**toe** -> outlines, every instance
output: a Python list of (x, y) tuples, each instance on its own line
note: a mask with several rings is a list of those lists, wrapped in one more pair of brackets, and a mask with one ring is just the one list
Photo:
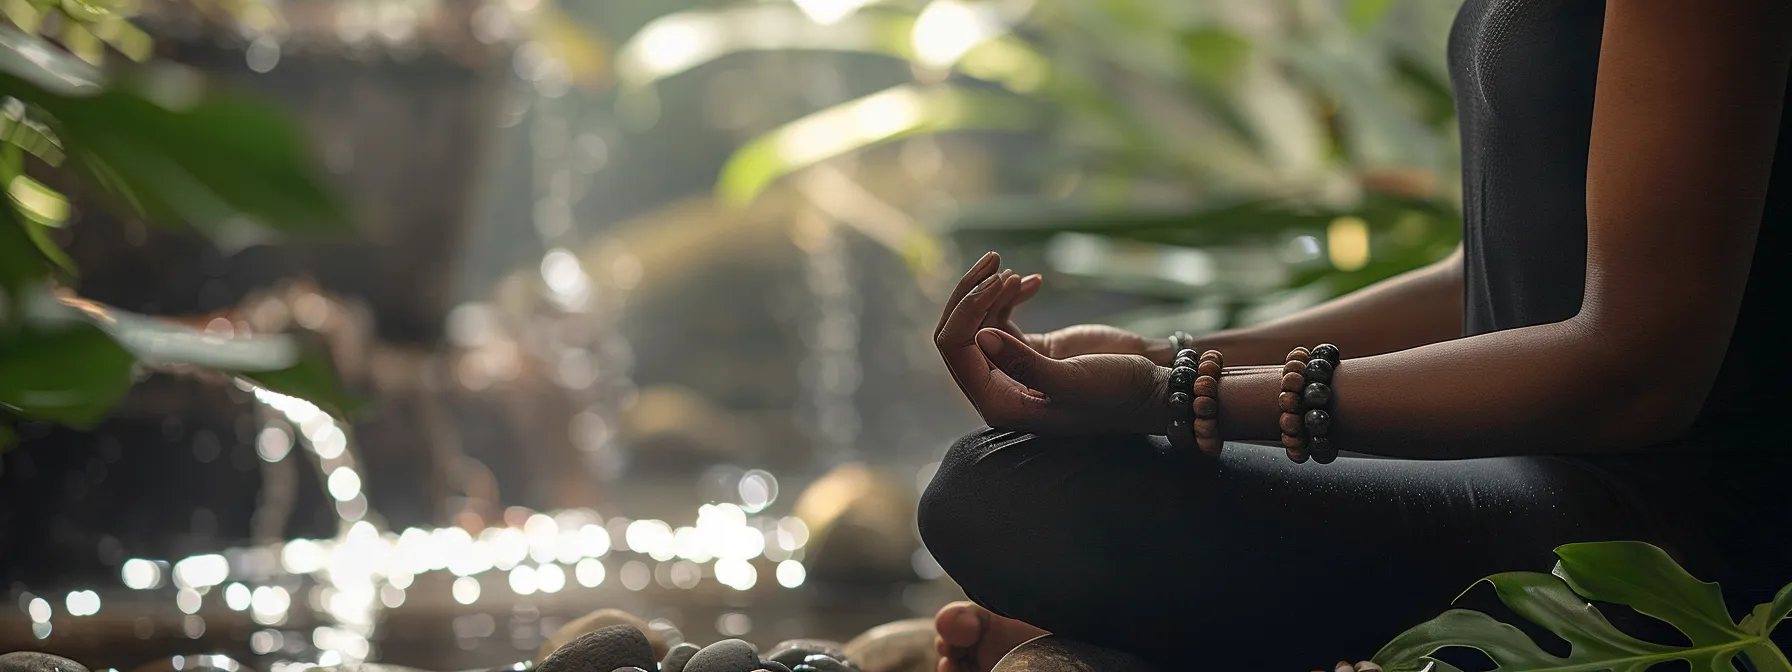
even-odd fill
[(942, 642), (950, 647), (965, 648), (975, 646), (981, 637), (981, 620), (976, 612), (981, 608), (970, 602), (955, 602), (941, 609), (936, 616), (935, 624), (936, 630)]

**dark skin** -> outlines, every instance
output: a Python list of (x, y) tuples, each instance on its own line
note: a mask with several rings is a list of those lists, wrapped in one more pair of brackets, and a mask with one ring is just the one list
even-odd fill
[[(1588, 242), (1585, 295), (1579, 313), (1567, 321), (1463, 337), (1461, 254), (1277, 322), (1205, 336), (1197, 347), (1223, 350), (1230, 364), (1219, 387), (1221, 433), (1227, 440), (1268, 442), (1278, 438), (1276, 398), (1282, 358), (1295, 345), (1335, 342), (1346, 356), (1334, 375), (1334, 443), (1346, 451), (1417, 459), (1629, 451), (1674, 438), (1691, 426), (1716, 378), (1742, 301), (1762, 214), (1792, 53), (1792, 4), (1781, 0), (1607, 0), (1586, 183)], [(990, 252), (974, 266), (954, 292), (936, 330), (936, 344), (961, 389), (989, 425), (1045, 433), (1164, 433), (1169, 342), (1094, 324), (1029, 336), (1013, 322), (1013, 310), (1038, 290), (1040, 279), (999, 273), (1000, 258)], [(1039, 629), (959, 602), (939, 614), (941, 671), (983, 669)], [(1363, 672), (1374, 667), (1339, 663), (1335, 672)]]
[[(1273, 324), (1210, 336), (1200, 346), (1226, 351), (1229, 362), (1271, 365), (1228, 367), (1220, 386), (1220, 428), (1228, 441), (1274, 441), (1277, 437), (1279, 361), (1291, 346), (1327, 341), (1339, 344), (1346, 356), (1335, 377), (1335, 444), (1349, 451), (1422, 460), (1501, 455), (1627, 451), (1676, 437), (1694, 421), (1722, 361), (1745, 288), (1772, 162), (1792, 47), (1792, 4), (1779, 0), (1615, 0), (1607, 5), (1586, 183), (1589, 245), (1585, 298), (1579, 314), (1565, 321), (1460, 338), (1460, 262), (1451, 259)], [(1105, 328), (1083, 327), (1029, 336), (1013, 325), (1010, 313), (1040, 282), (1002, 272), (993, 252), (975, 265), (953, 293), (935, 340), (954, 378), (988, 424), (1045, 433), (1163, 433), (1168, 344)]]

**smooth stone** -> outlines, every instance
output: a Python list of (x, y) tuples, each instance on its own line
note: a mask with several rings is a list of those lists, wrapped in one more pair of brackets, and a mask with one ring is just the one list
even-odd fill
[(72, 660), (46, 653), (22, 651), (0, 655), (0, 672), (89, 672), (88, 668)]
[(674, 645), (669, 652), (663, 659), (660, 668), (660, 672), (682, 672), (689, 661), (702, 647), (687, 642)]
[(612, 672), (648, 672), (648, 671), (638, 667), (630, 667), (618, 668)]
[(1334, 370), (1334, 366), (1330, 360), (1322, 359), (1314, 359), (1306, 364), (1304, 374), (1309, 382), (1330, 383)]
[(917, 618), (888, 623), (871, 628), (846, 644), (844, 648), (847, 658), (859, 667), (862, 672), (937, 672), (938, 655), (932, 646), (935, 635), (932, 618)]
[(759, 661), (760, 668), (760, 672), (792, 672), (790, 668), (776, 661), (764, 660)]
[(802, 662), (792, 667), (792, 672), (859, 672), (858, 668), (847, 661), (824, 655), (813, 655), (808, 657)]
[(619, 624), (605, 627), (583, 635), (555, 651), (536, 667), (541, 672), (591, 672), (632, 666), (648, 669), (657, 667), (654, 651), (644, 632), (629, 625)]
[(820, 655), (835, 659), (845, 659), (844, 644), (827, 640), (815, 639), (794, 639), (781, 642), (772, 647), (765, 659), (781, 663), (788, 667), (793, 667), (802, 663), (811, 656)]
[(738, 639), (729, 639), (716, 642), (704, 647), (691, 658), (684, 668), (684, 672), (755, 672), (764, 669), (755, 647), (748, 642)]
[(644, 620), (628, 612), (618, 609), (607, 608), (594, 611), (569, 623), (557, 630), (544, 641), (534, 660), (539, 663), (544, 661), (559, 648), (584, 635), (610, 626), (625, 625), (632, 627), (643, 633), (652, 647), (655, 660), (663, 659), (669, 650), (665, 629), (652, 627)]
[(1306, 386), (1303, 392), (1303, 402), (1307, 408), (1322, 408), (1330, 404), (1332, 397), (1332, 391), (1329, 385), (1322, 383), (1311, 383)]
[(1338, 347), (1332, 344), (1327, 343), (1315, 346), (1311, 351), (1312, 358), (1328, 360), (1335, 364), (1339, 361), (1341, 353)]
[[(418, 668), (380, 663), (356, 663), (313, 668), (308, 672), (427, 672)], [(513, 672), (517, 670), (525, 670), (533, 668), (533, 663), (528, 663), (528, 667), (518, 668), (513, 665), (496, 668), (482, 668), (477, 672)]]
[(1024, 643), (1012, 650), (996, 663), (991, 672), (1163, 672), (1160, 668), (1150, 664), (1136, 656), (1052, 635), (1045, 635)]

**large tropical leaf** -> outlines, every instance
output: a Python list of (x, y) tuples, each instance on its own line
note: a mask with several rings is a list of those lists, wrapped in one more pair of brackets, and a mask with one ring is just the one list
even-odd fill
[(1021, 130), (1034, 126), (1035, 109), (1025, 101), (999, 92), (949, 87), (929, 87), (902, 85), (847, 102), (798, 119), (756, 139), (736, 151), (723, 168), (717, 188), (723, 200), (736, 205), (750, 202), (767, 186), (779, 178), (830, 158), (902, 138), (925, 133), (971, 130)]
[(345, 231), (350, 220), (341, 203), (318, 175), (295, 122), (270, 105), (207, 89), (196, 74), (173, 65), (145, 70), (132, 78), (110, 84), (89, 66), (37, 38), (0, 27), (0, 93), (18, 99), (38, 114), (94, 183), (155, 223), (192, 225), (210, 231), (254, 223), (282, 231)]
[[(1520, 616), (1568, 641), (1571, 650), (1565, 658), (1546, 652), (1520, 630), (1479, 612), (1455, 609), (1403, 633), (1376, 654), (1374, 660), (1390, 670), (1412, 670), (1438, 664), (1431, 656), (1443, 648), (1463, 647), (1481, 650), (1504, 672), (1640, 672), (1662, 663), (1685, 661), (1697, 672), (1733, 672), (1737, 656), (1745, 657), (1755, 672), (1787, 672), (1792, 669), (1781, 651), (1766, 637), (1792, 603), (1787, 589), (1772, 604), (1760, 605), (1741, 626), (1730, 619), (1717, 585), (1696, 580), (1658, 548), (1641, 542), (1603, 542), (1567, 545), (1556, 550), (1560, 561), (1554, 574), (1519, 572), (1497, 574), (1482, 580), (1493, 587), (1499, 600)], [(1589, 600), (1622, 605), (1666, 622), (1688, 636), (1689, 647), (1643, 641), (1616, 629)]]

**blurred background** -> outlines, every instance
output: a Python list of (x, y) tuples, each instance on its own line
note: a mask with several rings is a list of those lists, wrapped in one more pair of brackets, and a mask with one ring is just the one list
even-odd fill
[[(1456, 140), (1444, 50), (1456, 3), (1427, 0), (0, 0), (10, 25), (0, 32), (0, 150), (10, 202), (0, 209), (0, 323), (23, 323), (0, 343), (0, 650), (44, 650), (119, 670), (178, 654), (223, 653), (259, 670), (368, 660), (447, 670), (526, 661), (565, 622), (599, 607), (621, 607), (694, 640), (849, 637), (875, 624), (924, 614), (959, 595), (918, 542), (912, 507), (947, 445), (978, 422), (938, 362), (929, 334), (950, 285), (984, 249), (998, 249), (1015, 270), (1046, 273), (1046, 290), (1018, 315), (1028, 329), (1105, 321), (1151, 335), (1212, 330), (1285, 314), (1447, 255), (1459, 238)], [(40, 304), (75, 310), (95, 324), (34, 337)]]

